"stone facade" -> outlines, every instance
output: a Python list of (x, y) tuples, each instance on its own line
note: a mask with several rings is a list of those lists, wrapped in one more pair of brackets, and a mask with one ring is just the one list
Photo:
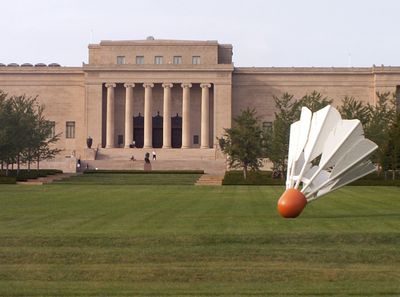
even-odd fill
[[(200, 158), (205, 150), (215, 150), (215, 158), (223, 157), (216, 151), (217, 139), (231, 124), (232, 118), (248, 107), (255, 108), (262, 121), (272, 122), (274, 114), (273, 96), (287, 92), (300, 97), (315, 90), (333, 99), (337, 106), (345, 95), (371, 103), (375, 103), (377, 91), (399, 92), (400, 78), (400, 67), (340, 68), (324, 68), (234, 67), (232, 60), (232, 46), (220, 44), (216, 41), (189, 41), (157, 40), (151, 39), (136, 41), (106, 41), (89, 45), (89, 62), (81, 67), (37, 66), (9, 66), (0, 64), (0, 89), (11, 95), (25, 94), (31, 96), (39, 95), (39, 101), (46, 105), (46, 117), (56, 123), (56, 133), (62, 133), (58, 146), (63, 149), (60, 159), (67, 155), (85, 156), (86, 138), (90, 135), (93, 139), (93, 147), (110, 149), (119, 148), (127, 150), (134, 139), (136, 146), (151, 150), (155, 147), (166, 152), (180, 147), (183, 151), (197, 149)], [(66, 122), (75, 122), (75, 134), (73, 138), (66, 138)]]

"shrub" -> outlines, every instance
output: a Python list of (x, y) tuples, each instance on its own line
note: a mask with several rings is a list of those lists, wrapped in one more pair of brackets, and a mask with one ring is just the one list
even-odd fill
[[(272, 178), (272, 171), (267, 171), (249, 172), (248, 179), (244, 181), (241, 171), (226, 171), (222, 185), (285, 185), (285, 179), (280, 179)], [(385, 180), (383, 176), (379, 176), (376, 172), (369, 175), (348, 185), (355, 186), (400, 186), (400, 179), (395, 180), (389, 179)]]
[(14, 184), (16, 183), (16, 179), (15, 177), (7, 176), (0, 176), (0, 184)]
[(284, 179), (276, 179), (272, 178), (272, 171), (252, 171), (248, 172), (247, 180), (245, 180), (241, 171), (226, 171), (222, 184), (225, 185), (284, 185), (285, 181)]
[(103, 173), (110, 174), (204, 174), (204, 170), (153, 170), (149, 171), (139, 170), (86, 170), (85, 169), (84, 174), (96, 174), (100, 173), (105, 174)]
[[(61, 170), (53, 169), (42, 169), (38, 171), (36, 170), (32, 170), (28, 171), (27, 169), (21, 169), (17, 175), (17, 170), (10, 170), (8, 173), (8, 177), (12, 177), (14, 178), (18, 181), (25, 181), (29, 179), (35, 179), (39, 177), (45, 177), (49, 175), (53, 175), (55, 174), (62, 173), (62, 171)], [(3, 174), (4, 176), (4, 171)]]

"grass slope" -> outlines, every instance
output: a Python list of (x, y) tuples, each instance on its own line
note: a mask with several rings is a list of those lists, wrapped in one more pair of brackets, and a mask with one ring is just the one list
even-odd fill
[(0, 296), (269, 296), (400, 296), (400, 189), (395, 187), (346, 187), (308, 206), (301, 217), (295, 220), (280, 219), (276, 212), (276, 201), (282, 191), (281, 187), (234, 186), (226, 187), (95, 185), (66, 185), (61, 184), (37, 187), (0, 185)]
[(193, 185), (202, 174), (198, 173), (187, 173), (183, 174), (165, 173), (146, 173), (142, 174), (134, 172), (135, 173), (96, 173), (84, 174), (59, 181), (56, 183), (69, 184), (94, 185)]

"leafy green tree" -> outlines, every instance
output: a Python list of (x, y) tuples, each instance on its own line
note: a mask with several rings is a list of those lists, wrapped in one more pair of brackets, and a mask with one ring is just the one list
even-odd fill
[(388, 142), (384, 145), (383, 150), (384, 158), (382, 166), (384, 170), (392, 170), (392, 179), (395, 179), (396, 171), (400, 169), (400, 113), (398, 112), (396, 116), (394, 121), (390, 127), (388, 133)]
[(287, 158), (289, 142), (290, 126), (293, 122), (297, 121), (300, 117), (301, 109), (303, 106), (308, 108), (313, 112), (314, 112), (332, 103), (331, 99), (322, 96), (319, 92), (314, 91), (309, 94), (307, 94), (297, 101), (292, 94), (285, 93), (280, 97), (274, 96), (275, 106), (277, 111), (275, 113), (275, 119), (272, 125), (272, 129), (266, 132), (266, 154), (273, 164), (273, 170), (278, 172), (281, 177), (284, 178), (287, 165)]
[(0, 154), (1, 168), (2, 172), (5, 164), (6, 166), (6, 174), (8, 174), (8, 165), (13, 155), (12, 140), (13, 133), (11, 120), (12, 116), (12, 106), (11, 102), (7, 98), (7, 94), (1, 91), (0, 92)]
[(244, 179), (247, 179), (248, 170), (258, 170), (261, 165), (260, 159), (263, 153), (262, 140), (263, 142), (262, 129), (254, 109), (252, 110), (248, 108), (239, 115), (233, 119), (232, 128), (225, 129), (224, 135), (218, 139), (221, 151), (228, 156), (228, 161), (231, 168), (243, 168), (243, 175)]
[(297, 101), (296, 107), (297, 109), (297, 115), (296, 119), (297, 121), (300, 117), (301, 107), (305, 107), (309, 108), (312, 112), (315, 112), (323, 108), (328, 105), (332, 104), (333, 100), (323, 96), (322, 94), (314, 90), (309, 94), (307, 94)]
[(34, 131), (30, 140), (32, 144), (33, 150), (29, 150), (31, 158), (36, 161), (37, 170), (39, 170), (40, 161), (45, 160), (53, 159), (61, 150), (53, 146), (59, 139), (60, 134), (52, 135), (53, 126), (51, 122), (45, 119), (44, 114), (44, 106), (40, 106), (37, 108), (36, 117)]
[(274, 96), (275, 106), (277, 110), (275, 113), (275, 119), (272, 124), (272, 128), (264, 131), (265, 147), (266, 155), (273, 164), (273, 170), (279, 172), (283, 178), (283, 173), (286, 169), (287, 165), (287, 156), (289, 140), (289, 135), (290, 125), (299, 118), (298, 102), (295, 100), (293, 95), (288, 93), (283, 93), (280, 97)]
[(35, 134), (35, 124), (37, 115), (36, 110), (38, 106), (35, 98), (23, 96), (13, 96), (9, 99), (11, 102), (13, 108), (12, 109), (13, 116), (12, 117), (13, 137), (11, 139), (12, 145), (14, 149), (15, 159), (16, 164), (17, 162), (17, 174), (19, 173), (21, 161), (25, 150), (27, 150), (29, 143), (29, 139), (34, 132)]
[(365, 134), (367, 138), (375, 142), (379, 146), (373, 158), (376, 163), (381, 167), (379, 171), (384, 170), (388, 167), (387, 165), (387, 147), (389, 142), (390, 136), (389, 134), (390, 128), (395, 121), (396, 117), (395, 102), (395, 97), (389, 91), (384, 93), (377, 93), (377, 97), (378, 99), (375, 105), (367, 104), (370, 111), (370, 119), (365, 128)]
[(58, 135), (49, 137), (51, 132), (52, 126), (44, 117), (44, 106), (38, 104), (37, 97), (15, 96), (8, 97), (4, 92), (0, 92), (0, 160), (3, 168), (4, 162), (6, 166), (6, 174), (8, 174), (9, 165), (17, 164), (18, 172), (21, 163), (30, 162), (34, 157), (36, 162), (45, 159), (53, 158), (60, 150), (51, 146), (58, 140)]
[(345, 96), (341, 103), (341, 106), (338, 107), (338, 111), (339, 111), (343, 119), (359, 119), (363, 127), (366, 127), (370, 120), (370, 107), (362, 102), (352, 97)]

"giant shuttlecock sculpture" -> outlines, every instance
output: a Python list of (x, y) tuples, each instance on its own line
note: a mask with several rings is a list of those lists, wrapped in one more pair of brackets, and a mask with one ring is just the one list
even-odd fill
[(302, 107), (300, 120), (292, 124), (290, 128), (286, 190), (278, 200), (278, 211), (284, 218), (294, 218), (298, 216), (309, 202), (375, 171), (375, 167), (368, 158), (378, 148), (375, 143), (365, 138), (362, 126), (359, 120), (343, 120), (339, 112), (329, 105), (313, 113), (306, 107)]

